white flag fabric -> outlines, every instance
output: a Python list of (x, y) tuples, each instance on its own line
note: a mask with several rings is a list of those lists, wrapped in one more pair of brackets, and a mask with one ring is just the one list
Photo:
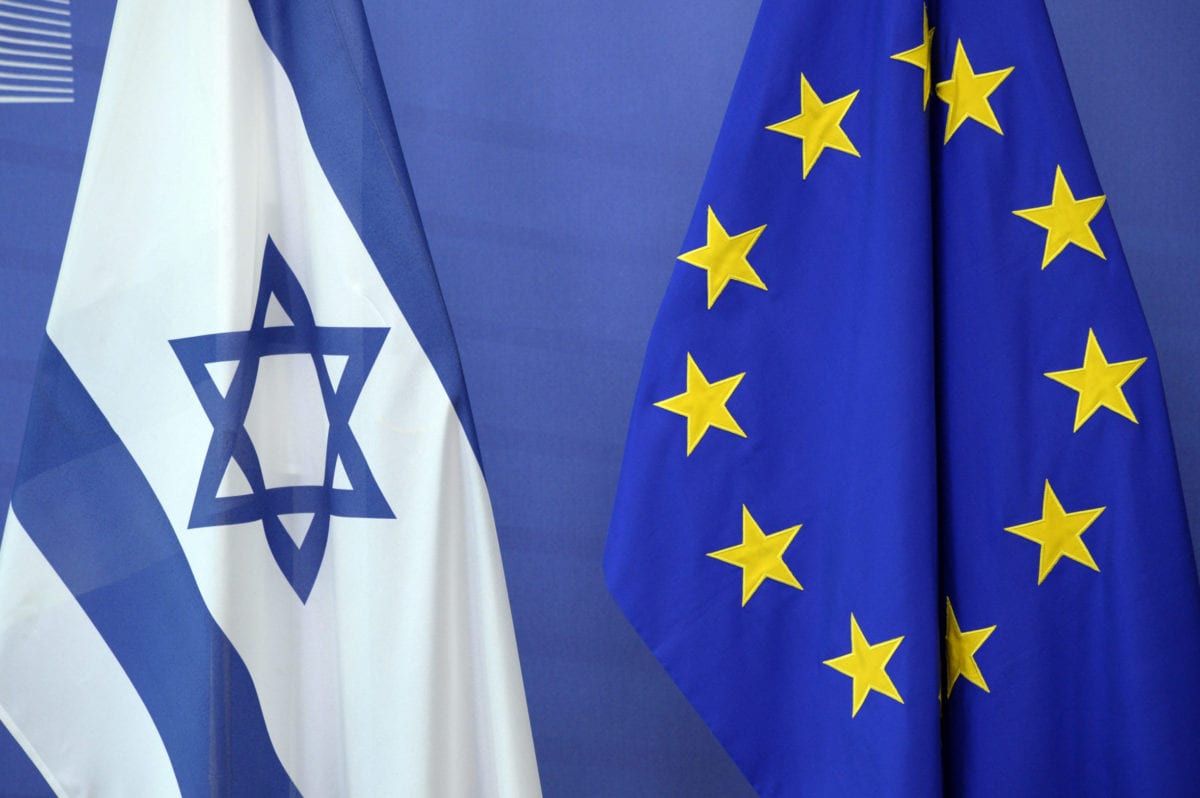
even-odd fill
[(117, 10), (85, 165), (39, 369), (20, 469), (0, 547), (0, 719), (60, 795), (537, 795), (538, 779), (499, 551), (457, 354), (419, 220), (359, 1), (214, 0), (203, 5), (122, 0)]

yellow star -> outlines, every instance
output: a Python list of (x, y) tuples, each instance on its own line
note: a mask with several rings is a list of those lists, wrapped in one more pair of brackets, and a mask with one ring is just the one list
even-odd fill
[(960, 676), (989, 693), (989, 688), (974, 657), (980, 648), (996, 628), (995, 625), (981, 629), (963, 632), (960, 628), (948, 596), (946, 602), (946, 644), (947, 698), (951, 694), (954, 684)]
[(868, 643), (855, 618), (851, 613), (851, 652), (842, 656), (828, 660), (822, 663), (853, 679), (853, 702), (852, 717), (856, 716), (872, 689), (903, 704), (903, 700), (886, 671), (886, 666), (903, 640), (903, 636), (872, 645)]
[(737, 545), (708, 553), (708, 556), (729, 564), (742, 568), (742, 606), (744, 607), (762, 583), (768, 578), (792, 587), (803, 590), (793, 573), (781, 557), (795, 537), (802, 525), (796, 525), (766, 536), (745, 505), (742, 506), (742, 542)]
[(1105, 203), (1106, 197), (1102, 195), (1076, 200), (1063, 174), (1061, 166), (1056, 169), (1051, 205), (1012, 211), (1016, 215), (1047, 230), (1042, 266), (1044, 270), (1070, 243), (1106, 260), (1105, 256), (1090, 225)]
[(892, 59), (912, 65), (922, 69), (924, 77), (923, 86), (924, 91), (923, 109), (927, 109), (928, 102), (931, 91), (931, 54), (933, 37), (935, 30), (928, 25), (928, 13), (926, 4), (923, 13), (923, 42), (908, 50), (892, 55)]
[(951, 79), (937, 83), (936, 92), (939, 98), (949, 105), (944, 144), (948, 144), (952, 136), (967, 119), (973, 119), (1003, 136), (1003, 132), (988, 98), (1013, 71), (1013, 67), (985, 73), (975, 73), (959, 38), (957, 44)]
[(808, 83), (806, 76), (801, 73), (801, 85), (800, 114), (768, 126), (766, 129), (801, 139), (803, 151), (803, 179), (807, 177), (813, 166), (826, 148), (848, 153), (857, 157), (861, 157), (841, 125), (843, 119), (859, 92), (857, 91), (828, 103), (823, 102)]
[(709, 428), (714, 427), (743, 437), (747, 436), (727, 408), (726, 404), (744, 376), (744, 372), (712, 383), (708, 382), (689, 352), (687, 358), (686, 392), (655, 403), (654, 405), (687, 418), (687, 455), (690, 455)]
[(1081, 368), (1044, 373), (1045, 376), (1078, 392), (1078, 398), (1073, 431), (1077, 431), (1101, 407), (1105, 407), (1136, 424), (1137, 420), (1123, 392), (1123, 386), (1146, 361), (1145, 357), (1132, 360), (1111, 363), (1107, 361), (1093, 330), (1089, 328), (1084, 360)]
[(1099, 572), (1099, 568), (1081, 537), (1106, 508), (1102, 507), (1066, 513), (1047, 479), (1045, 484), (1041, 519), (1004, 529), (1006, 531), (1037, 543), (1041, 546), (1038, 582), (1039, 586), (1048, 574), (1064, 556)]
[(707, 210), (707, 229), (705, 246), (681, 254), (677, 259), (707, 271), (708, 308), (710, 309), (730, 281), (735, 280), (763, 290), (768, 290), (748, 261), (748, 254), (767, 225), (763, 225), (733, 236), (728, 234), (710, 205)]

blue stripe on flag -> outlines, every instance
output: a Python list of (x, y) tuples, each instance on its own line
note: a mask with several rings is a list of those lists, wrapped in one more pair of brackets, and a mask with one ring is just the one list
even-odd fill
[(163, 740), (183, 795), (298, 795), (271, 744), (252, 680), (241, 658), (209, 614), (168, 518), (135, 462), (53, 343), (46, 339), (33, 391), (26, 441), (12, 500), (16, 515), (102, 635), (138, 691)]
[[(296, 93), (305, 128), (321, 167), (449, 395), (478, 459), (478, 446), (457, 348), (416, 205), (367, 22), (360, 0), (329, 0), (323, 3), (294, 3), (283, 0), (249, 0), (265, 40), (282, 65)], [(351, 97), (361, 100), (361, 114), (346, 105)]]
[(0, 786), (0, 795), (9, 796), (21, 796), (21, 798), (52, 798), (55, 794), (36, 767), (4, 725), (0, 722), (0, 772), (3, 776)]

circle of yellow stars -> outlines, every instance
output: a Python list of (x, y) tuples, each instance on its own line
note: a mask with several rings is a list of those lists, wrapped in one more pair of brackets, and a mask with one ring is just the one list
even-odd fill
[[(978, 72), (961, 39), (956, 40), (949, 78), (933, 82), (934, 31), (924, 7), (921, 42), (889, 57), (922, 70), (924, 110), (932, 93), (946, 105), (944, 147), (971, 121), (1003, 137), (1004, 131), (991, 100), (1015, 71), (1013, 65)], [(766, 126), (765, 130), (799, 139), (802, 180), (807, 180), (821, 158), (831, 151), (862, 157), (843, 125), (860, 93), (858, 89), (826, 102), (802, 71), (799, 83), (799, 113)], [(1136, 425), (1137, 420), (1123, 387), (1146, 361), (1145, 357), (1111, 362), (1102, 349), (1093, 328), (1088, 330), (1082, 366), (1044, 373), (1045, 377), (1076, 392), (1074, 433), (1104, 408)], [(1049, 204), (1013, 210), (1013, 215), (1044, 230), (1041, 269), (1045, 269), (1071, 247), (1107, 260), (1091, 225), (1107, 201), (1103, 194), (1077, 199), (1059, 164), (1053, 177)], [(679, 261), (705, 271), (708, 311), (734, 282), (766, 292), (768, 287), (751, 262), (751, 252), (769, 225), (737, 226), (732, 234), (711, 205), (706, 208), (705, 244), (678, 255)], [(1008, 527), (1003, 531), (1039, 545), (1037, 584), (1041, 585), (1065, 558), (1099, 573), (1100, 568), (1082, 537), (1107, 509), (1103, 507), (1066, 511), (1047, 478), (1044, 485), (1040, 518)], [(803, 587), (783, 557), (801, 530), (800, 523), (767, 535), (744, 503), (741, 508), (741, 542), (707, 553), (707, 557), (741, 569), (741, 606), (744, 608), (768, 580), (802, 592)], [(654, 403), (656, 407), (686, 418), (685, 456), (690, 457), (711, 429), (748, 437), (727, 406), (746, 372), (710, 381), (688, 351), (684, 392)], [(852, 679), (851, 717), (856, 717), (873, 691), (902, 704), (904, 700), (886, 669), (905, 638), (901, 635), (871, 644), (854, 613), (850, 614), (850, 652), (824, 660), (822, 664)], [(975, 657), (997, 629), (996, 625), (964, 630), (947, 595), (944, 630), (944, 695), (947, 700), (960, 679), (990, 694), (990, 688)]]

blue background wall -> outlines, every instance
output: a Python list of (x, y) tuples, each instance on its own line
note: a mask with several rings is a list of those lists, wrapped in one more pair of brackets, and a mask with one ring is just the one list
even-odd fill
[[(462, 354), (498, 524), (543, 785), (550, 796), (749, 795), (747, 784), (615, 608), (604, 589), (600, 560), (626, 426), (646, 337), (686, 228), (758, 5), (757, 0), (660, 0), (601, 4), (552, 0), (493, 3), (476, 0), (367, 1), (399, 129)], [(1047, 0), (1076, 101), (1159, 350), (1190, 516), (1200, 520), (1200, 163), (1198, 157), (1200, 4), (1178, 0)], [(72, 3), (77, 64), (77, 102), (67, 106), (0, 106), (0, 503), (7, 505), (34, 363), (68, 226), (114, 2)], [(0, 794), (42, 794), (45, 788), (15, 746), (0, 735)]]

